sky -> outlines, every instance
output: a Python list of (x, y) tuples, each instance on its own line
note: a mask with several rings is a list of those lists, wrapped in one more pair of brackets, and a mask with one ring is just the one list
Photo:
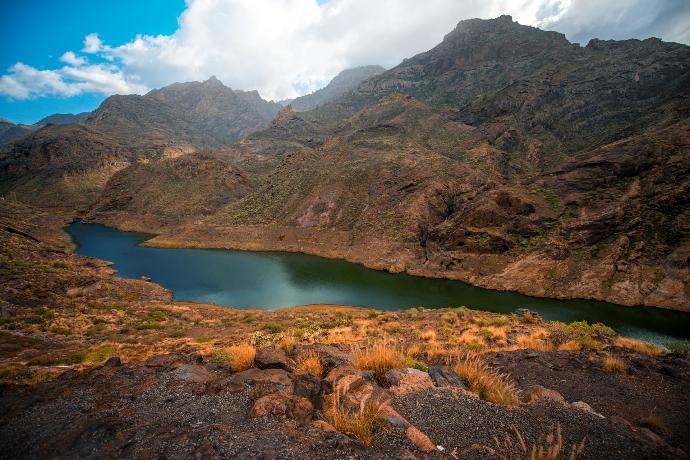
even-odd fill
[(378, 64), (390, 69), (403, 59), (434, 47), (462, 18), (491, 18), (507, 13), (520, 23), (565, 33), (569, 40), (584, 45), (592, 38), (615, 39), (659, 37), (664, 40), (690, 44), (690, 0), (277, 0), (0, 0), (0, 117), (21, 123), (32, 123), (51, 113), (76, 113), (95, 109), (104, 98), (113, 94), (140, 94), (177, 81), (202, 81), (214, 75), (232, 89), (257, 90), (266, 99), (279, 100), (305, 94), (323, 86), (341, 70), (359, 65)]

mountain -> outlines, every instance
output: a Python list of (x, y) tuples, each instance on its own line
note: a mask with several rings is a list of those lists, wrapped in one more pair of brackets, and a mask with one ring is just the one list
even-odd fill
[(22, 137), (32, 132), (37, 128), (31, 125), (20, 125), (13, 123), (8, 120), (0, 118), (0, 146), (21, 138)]
[[(195, 82), (171, 85), (144, 95), (116, 95), (109, 97), (94, 111), (81, 120), (81, 124), (48, 124), (39, 129), (36, 125), (14, 137), (15, 141), (0, 149), (0, 193), (11, 193), (28, 202), (42, 206), (83, 210), (93, 204), (112, 175), (116, 172), (133, 164), (169, 160), (209, 147), (217, 147), (267, 125), (280, 108), (278, 104), (262, 100), (257, 92), (235, 91), (226, 87), (214, 77), (202, 83)], [(225, 169), (227, 163), (214, 163), (218, 168)], [(216, 176), (209, 171), (209, 179), (213, 184)], [(196, 166), (209, 164), (198, 160)], [(67, 120), (59, 115), (52, 119)], [(140, 171), (134, 166), (127, 171)]]
[(0, 156), (3, 190), (32, 203), (76, 209), (91, 220), (160, 234), (149, 244), (296, 251), (343, 258), (381, 269), (462, 280), (477, 285), (551, 297), (577, 297), (690, 310), (690, 67), (690, 47), (658, 40), (591, 41), (585, 48), (571, 43), (561, 34), (521, 25), (504, 15), (494, 20), (463, 20), (435, 47), (360, 83), (356, 88), (304, 112), (260, 100), (257, 94), (233, 91), (216, 80), (177, 84), (140, 96), (112, 96), (80, 125), (51, 126), (4, 148)]
[(46, 116), (34, 124), (38, 125), (56, 124), (55, 125), (65, 124), (82, 123), (88, 117), (91, 112), (83, 112), (76, 114), (64, 114), (58, 113)]
[(357, 88), (363, 81), (380, 74), (386, 69), (377, 65), (368, 65), (344, 70), (337, 75), (324, 87), (310, 94), (296, 98), (287, 102), (295, 111), (305, 111), (310, 110), (322, 104), (332, 101)]
[(465, 280), (473, 284), (543, 296), (595, 298), (630, 305), (645, 304), (690, 310), (687, 286), (690, 278), (689, 197), (690, 152), (687, 144), (690, 92), (690, 47), (658, 40), (592, 41), (584, 48), (568, 42), (563, 35), (517, 24), (508, 16), (490, 20), (463, 20), (438, 46), (360, 84), (355, 90), (305, 113), (286, 108), (266, 128), (229, 147), (227, 155), (260, 178), (254, 191), (203, 219), (198, 225), (157, 237), (161, 245), (185, 245), (185, 241), (205, 241), (210, 246), (300, 251), (347, 259), (378, 268)]

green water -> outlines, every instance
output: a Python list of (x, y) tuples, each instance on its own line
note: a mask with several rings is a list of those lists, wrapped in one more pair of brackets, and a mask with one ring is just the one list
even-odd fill
[(562, 300), (535, 298), (511, 292), (501, 292), (474, 287), (458, 281), (423, 278), (372, 270), (348, 262), (292, 253), (189, 249), (163, 249), (138, 246), (148, 235), (117, 230), (100, 225), (77, 222), (66, 229), (78, 245), (77, 253), (113, 262), (120, 277), (135, 278), (145, 275), (172, 291), (175, 299), (209, 303), (242, 308), (268, 309), (309, 304), (336, 304), (373, 307), (380, 309), (393, 310), (422, 306), (429, 307), (465, 306), (476, 309), (508, 314), (520, 306), (535, 311), (548, 320), (603, 322), (625, 335), (660, 343), (670, 338), (690, 338), (690, 314), (651, 308), (630, 308), (602, 302), (582, 300)]

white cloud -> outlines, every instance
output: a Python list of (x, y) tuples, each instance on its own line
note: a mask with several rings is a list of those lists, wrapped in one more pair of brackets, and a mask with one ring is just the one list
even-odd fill
[(73, 66), (79, 66), (83, 65), (87, 62), (85, 58), (77, 56), (73, 51), (67, 51), (61, 56), (60, 60), (63, 62)]
[(120, 46), (108, 46), (94, 33), (85, 37), (83, 51), (113, 63), (85, 66), (86, 61), (72, 53), (64, 53), (62, 60), (69, 65), (61, 69), (42, 71), (25, 66), (0, 77), (0, 92), (17, 98), (88, 91), (110, 94), (117, 92), (141, 92), (178, 81), (204, 80), (213, 74), (230, 87), (246, 90), (257, 89), (266, 98), (281, 99), (318, 88), (342, 69), (358, 65), (379, 64), (390, 68), (405, 58), (433, 47), (462, 19), (474, 17), (488, 18), (510, 13), (519, 22), (565, 33), (572, 40), (584, 44), (589, 38), (645, 38), (653, 34), (669, 41), (690, 42), (690, 3), (685, 0), (610, 0), (455, 0), (331, 0), (320, 6), (316, 0), (188, 0), (187, 8), (179, 18), (179, 28), (174, 34), (157, 36), (140, 35)]
[[(69, 97), (84, 93), (122, 94), (141, 93), (147, 90), (145, 86), (128, 80), (123, 71), (116, 66), (99, 64), (91, 65), (69, 65), (53, 70), (40, 70), (22, 63), (16, 63), (10, 68), (8, 73), (0, 78), (0, 93), (10, 98), (19, 100), (40, 97)], [(83, 64), (78, 58), (77, 61)]]
[(91, 33), (84, 38), (84, 46), (82, 50), (83, 52), (93, 54), (100, 52), (103, 48), (103, 44), (99, 37), (97, 33)]

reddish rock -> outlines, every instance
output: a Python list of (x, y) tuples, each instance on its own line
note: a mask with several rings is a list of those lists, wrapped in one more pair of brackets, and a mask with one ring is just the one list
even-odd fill
[(313, 407), (310, 401), (305, 398), (298, 396), (290, 395), (283, 393), (274, 393), (262, 397), (256, 400), (249, 412), (249, 417), (254, 418), (272, 415), (281, 420), (292, 419), (304, 422), (310, 421), (313, 413)]
[(559, 404), (563, 405), (567, 405), (567, 403), (562, 395), (558, 392), (554, 390), (545, 388), (545, 387), (538, 385), (532, 385), (527, 391), (524, 397), (525, 402), (530, 404), (544, 402), (549, 401), (553, 401)]
[(264, 348), (257, 351), (255, 359), (255, 365), (261, 369), (282, 369), (291, 372), (293, 367), (285, 353), (282, 349), (272, 348)]

